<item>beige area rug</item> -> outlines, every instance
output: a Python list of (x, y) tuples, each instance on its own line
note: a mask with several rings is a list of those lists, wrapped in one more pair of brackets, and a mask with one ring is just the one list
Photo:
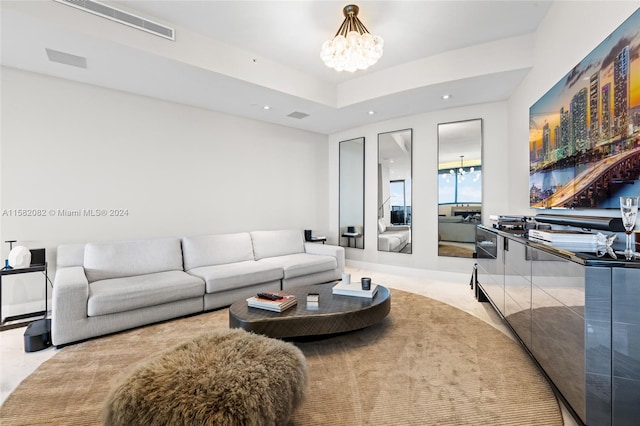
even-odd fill
[(445, 243), (440, 243), (438, 247), (438, 255), (441, 256), (461, 257), (472, 258), (475, 250), (464, 247), (453, 245), (449, 245)]
[[(366, 329), (314, 341), (296, 342), (307, 358), (310, 384), (305, 401), (290, 421), (292, 425), (563, 425), (560, 410), (549, 384), (517, 343), (484, 322), (460, 310), (428, 298), (392, 289), (392, 306), (390, 315), (382, 322)], [(134, 366), (170, 347), (208, 330), (228, 327), (228, 310), (218, 311), (150, 326), (97, 339), (64, 348), (20, 384), (0, 409), (0, 423), (4, 425), (97, 425), (101, 423), (103, 401), (111, 385)]]

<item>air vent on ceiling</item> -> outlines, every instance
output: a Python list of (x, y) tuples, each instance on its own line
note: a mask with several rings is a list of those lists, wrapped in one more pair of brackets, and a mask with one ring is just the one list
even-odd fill
[(77, 67), (87, 69), (87, 58), (79, 56), (47, 48), (46, 49), (46, 53), (50, 61)]
[(309, 116), (310, 115), (302, 112), (295, 111), (287, 115), (289, 117), (298, 119), (302, 119)]
[(92, 0), (54, 0), (56, 2), (71, 6), (76, 8), (111, 20), (170, 40), (175, 40), (175, 33), (174, 29), (149, 20), (118, 9), (108, 5)]

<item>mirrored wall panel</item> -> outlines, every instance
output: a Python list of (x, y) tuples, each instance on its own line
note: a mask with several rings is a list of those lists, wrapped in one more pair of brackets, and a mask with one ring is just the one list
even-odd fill
[(340, 246), (364, 249), (364, 137), (339, 142), (339, 236)]
[(378, 134), (378, 141), (378, 250), (410, 254), (412, 250), (412, 128), (398, 131)]
[(482, 118), (464, 121), (438, 124), (438, 254), (442, 256), (463, 257), (473, 257), (475, 240), (475, 230), (477, 225), (481, 223), (482, 205)]

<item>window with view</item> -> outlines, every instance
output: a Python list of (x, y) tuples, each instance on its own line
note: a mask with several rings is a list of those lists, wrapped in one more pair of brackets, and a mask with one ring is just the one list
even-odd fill
[(481, 169), (477, 167), (472, 170), (474, 171), (466, 170), (463, 174), (457, 169), (444, 169), (439, 171), (438, 184), (439, 204), (469, 204), (480, 203), (482, 200), (482, 188)]

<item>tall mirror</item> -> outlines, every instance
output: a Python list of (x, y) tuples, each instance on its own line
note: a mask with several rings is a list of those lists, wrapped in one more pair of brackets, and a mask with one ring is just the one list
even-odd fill
[(340, 246), (364, 249), (364, 137), (339, 142), (339, 236)]
[(378, 134), (378, 250), (387, 252), (412, 253), (412, 128), (398, 131)]
[(482, 118), (464, 121), (438, 124), (438, 256), (467, 257), (473, 257), (475, 250), (475, 230), (477, 225), (481, 223), (482, 202)]

